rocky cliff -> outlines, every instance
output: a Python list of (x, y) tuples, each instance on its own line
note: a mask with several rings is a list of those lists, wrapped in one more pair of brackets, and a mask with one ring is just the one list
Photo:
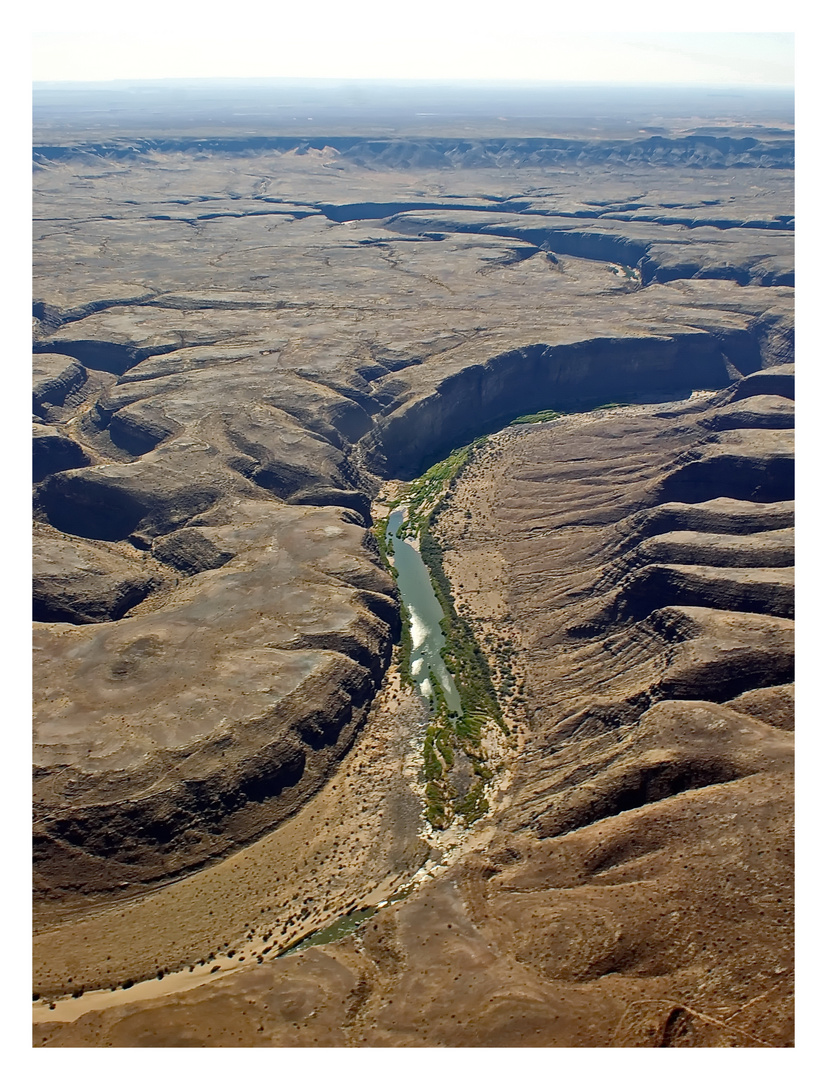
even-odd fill
[[(723, 828), (733, 784), (775, 815), (767, 777), (787, 768), (787, 684), (792, 680), (790, 545), (792, 485), (792, 223), (789, 145), (635, 142), (616, 148), (533, 145), (468, 146), (447, 190), (444, 167), (452, 150), (407, 144), (363, 145), (343, 146), (161, 144), (38, 150), (35, 186), (35, 845), (39, 924), (52, 951), (61, 921), (216, 864), (295, 816), (329, 785), (364, 725), (399, 631), (396, 595), (367, 527), (380, 479), (413, 476), (448, 450), (525, 413), (680, 398), (695, 390), (720, 391), (625, 427), (611, 419), (567, 444), (533, 435), (515, 483), (531, 492), (513, 519), (494, 516), (484, 527), (517, 559), (498, 563), (511, 613), (527, 627), (530, 711), (525, 758), (489, 852), (381, 917), (363, 934), (360, 959), (313, 960), (364, 989), (349, 1021), (329, 1021), (332, 1041), (422, 1042), (426, 1027), (403, 1016), (415, 976), (436, 946), (434, 919), (448, 918), (446, 946), (474, 959), (444, 966), (466, 984), (473, 1026), (441, 1020), (426, 1038), (459, 1045), (515, 1038), (594, 1041), (638, 1037), (651, 1019), (634, 1005), (615, 1037), (616, 1006), (548, 1031), (564, 985), (570, 1009), (592, 1010), (594, 999), (570, 988), (611, 973), (652, 976), (651, 995), (680, 996), (665, 955), (686, 945), (674, 935), (627, 947), (626, 914), (605, 916), (612, 948), (579, 938), (577, 910), (549, 915), (543, 890), (536, 916), (561, 927), (546, 953), (504, 914), (537, 865), (593, 898), (593, 862), (577, 863), (584, 830), (613, 828), (624, 814), (676, 816), (650, 829), (688, 828), (688, 800), (712, 798), (706, 812)], [(714, 1023), (703, 999), (659, 1020), (671, 1032)], [(66, 990), (65, 971), (43, 948), (43, 992)], [(515, 1021), (523, 975), (545, 1018)], [(474, 978), (508, 939), (506, 968), (474, 985)], [(708, 866), (729, 867), (737, 855), (713, 849)], [(661, 925), (666, 900), (654, 899), (651, 918)], [(373, 1015), (390, 987), (396, 1005)], [(691, 898), (692, 919), (712, 917)]]

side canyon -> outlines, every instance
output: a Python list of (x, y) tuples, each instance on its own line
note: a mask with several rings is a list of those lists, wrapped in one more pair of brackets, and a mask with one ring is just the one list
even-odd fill
[[(709, 134), (680, 127), (658, 136), (432, 137), (149, 135), (35, 132), (34, 348), (34, 1044), (49, 1046), (787, 1046), (793, 1044), (792, 839), (794, 691), (793, 132), (771, 122)], [(429, 520), (455, 610), (472, 631), (502, 706), (503, 733), (482, 742), (488, 802), (478, 821), (437, 827), (425, 817), (422, 748), (429, 712), (399, 664), (405, 614), (375, 526), (410, 483), (459, 446), (474, 443)]]

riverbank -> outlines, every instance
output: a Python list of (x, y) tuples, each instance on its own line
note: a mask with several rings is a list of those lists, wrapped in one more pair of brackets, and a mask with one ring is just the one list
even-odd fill
[[(422, 795), (426, 819), (435, 836), (469, 828), (491, 812), (493, 795), (506, 786), (507, 762), (516, 744), (492, 680), (492, 659), (481, 646), (471, 621), (457, 607), (453, 584), (445, 571), (442, 546), (435, 536), (435, 526), (467, 468), (485, 448), (485, 437), (461, 447), (406, 485), (393, 480), (383, 488), (374, 506), (374, 528), (382, 555), (396, 579), (402, 603), (401, 661), (410, 669), (410, 678), (430, 703), (430, 719), (422, 748)], [(505, 694), (511, 694), (510, 671), (500, 685)]]
[[(257, 964), (348, 913), (349, 909), (379, 903), (403, 885), (428, 859), (431, 851), (421, 838), (420, 805), (404, 774), (410, 731), (422, 730), (427, 714), (419, 696), (401, 686), (397, 668), (390, 667), (365, 726), (343, 764), (317, 796), (277, 830), (222, 862), (138, 899), (39, 928), (34, 938), (33, 990), (41, 996), (34, 1009), (38, 1020), (65, 1018), (139, 996), (160, 996), (210, 979), (242, 965)], [(86, 992), (103, 987), (106, 1004)], [(47, 1004), (63, 997), (53, 1010)]]
[[(391, 665), (368, 720), (342, 767), (313, 801), (272, 834), (222, 862), (133, 901), (110, 905), (78, 917), (58, 913), (51, 924), (38, 926), (34, 941), (34, 991), (40, 995), (35, 1014), (50, 1021), (126, 1000), (163, 996), (269, 959), (357, 908), (384, 901), (423, 867), (447, 865), (443, 854), (462, 850), (473, 814), (460, 814), (436, 828), (421, 817), (428, 801), (423, 752), (430, 721), (423, 699), (403, 685), (398, 666)], [(480, 545), (504, 479), (499, 460), (502, 448), (529, 428), (505, 428), (476, 449), (473, 467), (442, 504), (434, 526), (458, 613), (469, 621), (489, 664), (511, 740), (490, 725), (480, 734), (480, 758), (491, 766), (485, 785), (486, 803), (473, 837), (487, 831), (487, 819), (506, 799), (511, 764), (520, 751), (528, 718), (525, 706), (521, 631), (512, 618), (504, 588), (504, 555), (495, 531)], [(411, 487), (395, 480), (384, 486), (373, 513), (390, 508)], [(606, 420), (606, 412), (559, 419), (554, 424), (585, 426)], [(475, 544), (465, 549), (470, 512), (473, 517)], [(472, 786), (473, 765), (458, 793), (461, 800)], [(103, 987), (106, 1004), (89, 992)], [(641, 415), (656, 406), (638, 406)], [(443, 855), (435, 862), (433, 847)]]
[[(429, 721), (426, 702), (401, 678), (398, 647), (363, 730), (341, 768), (314, 800), (273, 833), (224, 861), (133, 901), (112, 904), (78, 916), (59, 912), (51, 924), (40, 925), (34, 939), (34, 1015), (37, 1022), (69, 1021), (87, 1012), (172, 995), (213, 981), (235, 971), (273, 959), (356, 910), (386, 902), (398, 890), (434, 875), (458, 857), (468, 837), (467, 819), (446, 830), (434, 830), (421, 814), (427, 802), (422, 753)], [(388, 511), (410, 486), (391, 482), (383, 491)], [(487, 735), (481, 752), (501, 759), (506, 749)], [(500, 768), (490, 791), (500, 793), (505, 786), (506, 776)]]

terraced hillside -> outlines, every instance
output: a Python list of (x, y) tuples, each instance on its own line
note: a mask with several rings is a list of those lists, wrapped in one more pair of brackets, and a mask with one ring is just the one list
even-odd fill
[[(127, 1002), (40, 1029), (46, 1043), (122, 1043), (424, 1045), (782, 1044), (790, 1040), (788, 842), (792, 705), (792, 181), (788, 144), (776, 138), (773, 155), (751, 147), (746, 159), (656, 158), (614, 152), (536, 161), (520, 146), (494, 160), (390, 161), (382, 148), (293, 147), (85, 146), (38, 154), (35, 176), (35, 992), (46, 998), (169, 974), (263, 933), (287, 946), (302, 926), (320, 926), (429, 863), (435, 877), (366, 922), (357, 936), (274, 961), (256, 947), (257, 965), (142, 1004)], [(412, 701), (376, 720), (400, 619), (394, 588), (368, 527), (381, 482), (412, 477), (462, 443), (543, 408), (578, 416), (497, 434), (462, 477), (436, 527), (453, 593), (497, 667), (505, 654), (520, 678), (500, 680), (520, 735), (508, 782), (466, 854), (452, 862), (412, 808), (409, 781), (396, 776), (374, 854), (340, 857), (344, 826), (387, 778), (420, 708)], [(314, 866), (285, 841), (270, 867), (292, 886), (266, 893), (254, 852), (290, 829), (325, 849)], [(387, 724), (381, 778), (362, 748)], [(633, 401), (674, 403), (589, 412), (594, 406)], [(232, 872), (236, 899), (217, 901)], [(462, 1008), (443, 1006), (461, 984)]]

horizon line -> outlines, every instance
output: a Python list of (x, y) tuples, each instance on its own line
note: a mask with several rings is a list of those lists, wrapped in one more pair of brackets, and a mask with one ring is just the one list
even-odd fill
[(206, 75), (196, 76), (125, 77), (116, 79), (74, 78), (50, 80), (44, 79), (32, 80), (31, 87), (75, 85), (122, 85), (140, 83), (261, 83), (321, 83), (325, 84), (362, 83), (405, 85), (430, 85), (507, 86), (605, 89), (603, 88), (712, 90), (725, 91), (742, 90), (751, 91), (766, 90), (795, 92), (795, 83), (703, 83), (687, 82), (570, 81), (507, 78), (487, 79), (475, 77), (419, 77), (393, 78), (377, 76), (290, 76), (248, 75), (242, 76)]

